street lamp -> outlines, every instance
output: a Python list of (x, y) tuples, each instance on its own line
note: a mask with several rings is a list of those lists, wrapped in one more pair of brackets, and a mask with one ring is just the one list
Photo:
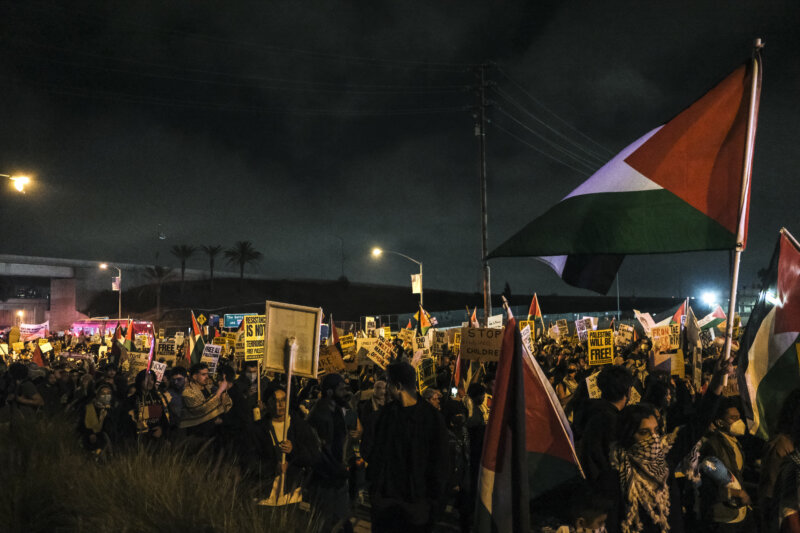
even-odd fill
[[(122, 300), (122, 288), (121, 284), (122, 282), (122, 278), (121, 269), (113, 265), (110, 265), (106, 263), (101, 263), (98, 268), (105, 270), (109, 268), (115, 268), (118, 273), (117, 284), (116, 289), (118, 293), (118, 320), (121, 320)], [(113, 282), (112, 284), (112, 290), (113, 288)]]
[[(423, 264), (422, 262), (412, 258), (407, 255), (398, 252), (386, 250), (382, 250), (379, 246), (372, 249), (372, 256), (376, 258), (380, 257), (383, 253), (389, 254), (393, 254), (404, 258), (412, 262), (417, 264), (419, 267), (419, 281), (420, 307), (424, 306), (423, 305), (423, 288), (422, 284)], [(413, 291), (413, 284), (412, 289)]]
[(0, 174), (0, 177), (6, 177), (12, 182), (12, 186), (19, 192), (24, 194), (25, 190), (24, 189), (26, 185), (30, 184), (31, 181), (29, 177), (20, 175), (14, 175)]
[(24, 316), (24, 312), (22, 310), (18, 310), (16, 314), (17, 316), (17, 324), (18, 326), (21, 325)]

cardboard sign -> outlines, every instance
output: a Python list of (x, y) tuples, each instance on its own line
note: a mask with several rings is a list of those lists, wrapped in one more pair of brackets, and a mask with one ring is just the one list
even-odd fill
[(659, 352), (666, 352), (670, 350), (670, 338), (671, 328), (668, 326), (656, 326), (651, 329), (651, 335), (653, 342), (653, 350)]
[[(322, 309), (317, 307), (310, 307), (267, 300), (265, 308), (266, 335), (263, 344), (265, 363), (265, 368), (284, 373), (288, 372), (285, 352), (287, 338), (294, 337), (296, 345), (296, 350), (291, 369), (293, 375), (303, 377), (316, 378), (318, 366), (320, 345), (319, 334), (321, 323)], [(245, 317), (245, 325), (250, 319)]]
[(503, 327), (503, 314), (496, 314), (498, 315), (493, 315), (488, 318), (487, 323), (487, 328), (493, 328), (498, 329)]
[(680, 348), (680, 330), (681, 328), (680, 324), (670, 324), (670, 350), (676, 350)]
[(614, 352), (614, 338), (612, 329), (588, 331), (588, 364), (591, 366), (610, 364), (613, 362)]
[(596, 372), (586, 378), (587, 389), (590, 399), (597, 399), (601, 398), (601, 392), (597, 384), (598, 373)]
[(619, 324), (618, 334), (621, 339), (621, 341), (625, 346), (633, 342), (634, 332), (634, 328), (626, 324)]
[(211, 344), (205, 344), (201, 357), (200, 362), (208, 364), (209, 374), (215, 374), (217, 369), (218, 362), (222, 351), (222, 346)]
[(466, 360), (474, 361), (495, 362), (499, 361), (502, 345), (503, 333), (503, 329), (487, 328), (478, 328), (469, 327), (462, 328), (460, 350), (461, 357)]
[(358, 353), (362, 350), (366, 350), (366, 352), (371, 351), (378, 342), (378, 338), (372, 337), (370, 338), (359, 338), (355, 340), (356, 350)]
[(128, 358), (129, 368), (128, 377), (129, 383), (134, 381), (137, 374), (142, 370), (146, 370), (149, 358), (149, 352), (128, 352)]
[(261, 360), (264, 356), (264, 343), (266, 323), (266, 319), (264, 315), (248, 315), (243, 318), (244, 326), (244, 361), (256, 361)]
[(385, 370), (394, 358), (395, 354), (394, 344), (389, 340), (377, 338), (377, 342), (371, 351), (367, 353), (367, 357), (380, 367)]
[(416, 369), (419, 392), (422, 393), (427, 389), (436, 385), (436, 369), (435, 364), (432, 358), (422, 358)]
[(331, 373), (337, 373), (345, 370), (345, 364), (339, 351), (336, 347), (330, 346), (320, 346), (319, 367), (320, 372)]

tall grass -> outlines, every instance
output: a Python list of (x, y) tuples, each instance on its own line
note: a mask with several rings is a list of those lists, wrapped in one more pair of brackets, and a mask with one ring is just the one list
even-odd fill
[(313, 514), (292, 507), (273, 508), (254, 505), (255, 497), (266, 497), (241, 482), (237, 466), (206, 447), (196, 451), (186, 446), (164, 446), (156, 450), (134, 446), (127, 450), (118, 450), (98, 460), (81, 449), (72, 425), (63, 420), (38, 419), (30, 421), (17, 421), (11, 429), (7, 425), (0, 428), (0, 530), (12, 532), (60, 532), (113, 533), (180, 532), (249, 532), (278, 531), (292, 533), (320, 531), (320, 520)]

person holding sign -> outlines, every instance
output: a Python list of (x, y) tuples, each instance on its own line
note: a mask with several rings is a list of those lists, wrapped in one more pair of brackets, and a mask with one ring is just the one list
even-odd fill
[(161, 393), (155, 389), (156, 376), (153, 371), (142, 370), (136, 375), (135, 382), (136, 392), (126, 403), (125, 410), (134, 426), (135, 434), (139, 437), (147, 436), (153, 439), (160, 439), (165, 436), (169, 429), (169, 406), (167, 401)]
[(182, 394), (184, 406), (180, 427), (186, 430), (187, 434), (210, 437), (215, 433), (215, 426), (222, 423), (221, 415), (231, 409), (232, 402), (227, 393), (227, 382), (222, 381), (215, 392), (213, 392), (209, 380), (209, 370), (207, 365), (201, 362), (191, 366), (189, 371), (190, 381), (186, 386)]

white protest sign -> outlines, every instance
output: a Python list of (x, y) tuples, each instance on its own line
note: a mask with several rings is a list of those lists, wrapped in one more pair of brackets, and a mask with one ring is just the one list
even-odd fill
[(582, 319), (575, 321), (576, 331), (578, 336), (579, 342), (586, 342), (588, 338), (587, 333), (587, 329), (585, 321)]
[(594, 399), (599, 399), (601, 396), (601, 392), (597, 384), (598, 373), (594, 373), (586, 378), (586, 382), (589, 396), (589, 398)]
[(503, 314), (496, 314), (498, 315), (493, 315), (488, 318), (487, 325), (488, 328), (492, 328), (499, 329), (503, 327)]
[(462, 329), (460, 343), (460, 354), (463, 359), (488, 362), (495, 362), (499, 361), (503, 337), (503, 330), (492, 328), (478, 328), (468, 327)]
[(181, 346), (185, 341), (185, 333), (181, 331), (175, 333), (175, 338), (174, 336), (176, 346)]
[(201, 357), (200, 362), (208, 364), (209, 374), (215, 374), (216, 372), (219, 359), (223, 346), (211, 344), (205, 344)]
[(618, 334), (621, 339), (621, 342), (626, 345), (630, 344), (633, 340), (634, 333), (634, 329), (632, 326), (625, 324), (619, 324)]
[(151, 364), (151, 370), (155, 373), (156, 377), (157, 383), (160, 383), (163, 379), (164, 373), (167, 367), (167, 363), (162, 363), (154, 360)]
[(634, 313), (636, 318), (642, 326), (646, 335), (647, 336), (651, 336), (651, 331), (656, 325), (652, 317), (649, 313), (641, 313), (637, 310), (634, 309)]

